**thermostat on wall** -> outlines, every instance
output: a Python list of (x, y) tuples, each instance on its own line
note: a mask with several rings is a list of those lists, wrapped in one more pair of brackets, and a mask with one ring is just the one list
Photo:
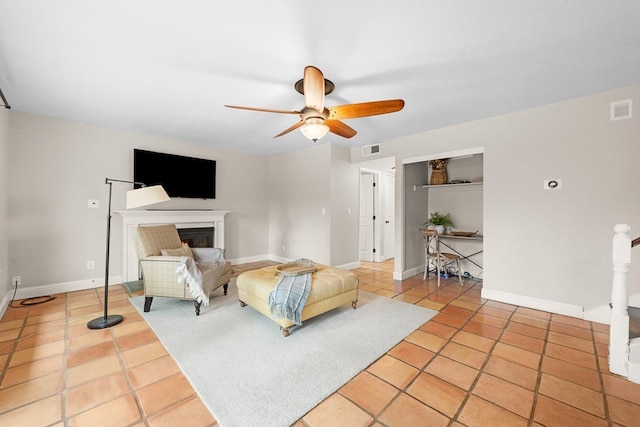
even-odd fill
[(551, 179), (549, 180), (544, 180), (544, 189), (561, 189), (562, 187), (562, 183), (561, 179)]

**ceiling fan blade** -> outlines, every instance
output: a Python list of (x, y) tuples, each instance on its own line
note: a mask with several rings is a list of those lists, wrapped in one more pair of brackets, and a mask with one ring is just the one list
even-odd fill
[(330, 107), (329, 109), (330, 113), (329, 118), (330, 120), (339, 119), (346, 119), (364, 117), (390, 113), (400, 111), (404, 106), (404, 101), (400, 99), (394, 100), (386, 100), (352, 104)]
[(289, 128), (283, 131), (274, 137), (275, 138), (282, 136), (302, 126), (305, 122), (302, 120), (301, 120)]
[(304, 71), (303, 86), (305, 103), (306, 107), (314, 109), (321, 113), (324, 111), (325, 81), (323, 74), (318, 68), (311, 66), (307, 66)]
[(356, 135), (357, 133), (355, 130), (343, 122), (336, 120), (328, 120), (324, 122), (329, 128), (330, 132), (336, 134), (345, 138), (350, 138)]
[(236, 109), (249, 110), (253, 111), (266, 112), (274, 113), (287, 114), (296, 114), (298, 115), (302, 113), (298, 111), (281, 110), (269, 109), (268, 109), (252, 107), (238, 106), (230, 105), (225, 105), (225, 107)]

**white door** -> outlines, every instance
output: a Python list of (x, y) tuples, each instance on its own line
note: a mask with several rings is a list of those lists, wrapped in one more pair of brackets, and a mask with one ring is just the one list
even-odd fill
[(385, 211), (384, 226), (384, 256), (385, 260), (394, 258), (395, 234), (395, 175), (386, 174), (384, 175), (385, 189), (385, 206), (384, 213)]
[(360, 178), (360, 193), (359, 210), (360, 214), (359, 221), (359, 242), (360, 260), (363, 261), (373, 262), (374, 258), (373, 248), (374, 242), (374, 175), (370, 173), (361, 173)]

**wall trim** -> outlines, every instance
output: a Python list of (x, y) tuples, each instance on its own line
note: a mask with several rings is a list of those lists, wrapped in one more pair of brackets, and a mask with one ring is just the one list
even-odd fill
[(639, 363), (631, 362), (632, 361), (628, 362), (628, 374), (627, 378), (628, 380), (637, 384), (640, 384), (640, 365)]
[[(611, 321), (611, 308), (608, 303), (600, 306), (589, 309), (584, 311), (584, 319), (590, 321), (609, 325)], [(630, 294), (628, 300), (628, 306), (635, 307), (640, 307), (640, 293)]]
[(609, 325), (611, 322), (611, 307), (607, 304), (605, 305), (587, 310), (585, 310), (583, 315), (585, 320)]
[(353, 270), (358, 268), (361, 266), (360, 261), (355, 261), (357, 262), (353, 262), (337, 266), (334, 267), (339, 268), (347, 270)]
[(249, 263), (258, 262), (266, 260), (270, 260), (271, 255), (256, 255), (254, 256), (247, 257), (243, 257), (227, 260), (229, 261), (234, 265)]
[(484, 153), (484, 147), (474, 147), (472, 148), (464, 149), (447, 152), (435, 153), (421, 156), (405, 158), (402, 159), (402, 164), (409, 164), (423, 162), (436, 159), (443, 158), (447, 158), (465, 156)]
[(281, 263), (285, 263), (293, 261), (293, 259), (287, 258), (281, 256), (275, 255), (269, 254), (271, 255), (267, 255), (266, 258), (261, 259), (263, 260), (267, 260)]
[(0, 303), (0, 319), (2, 319), (6, 311), (6, 310), (9, 305), (11, 300), (11, 296), (13, 295), (13, 290), (10, 290), (4, 297)]
[[(15, 299), (34, 298), (44, 296), (95, 288), (104, 287), (104, 278), (95, 278), (93, 279), (85, 279), (76, 281), (56, 283), (22, 288), (19, 287), (16, 293)], [(121, 275), (109, 276), (109, 286), (120, 285), (123, 283)], [(9, 293), (13, 296), (13, 288)]]
[(395, 271), (393, 273), (393, 279), (402, 281), (419, 274), (424, 273), (424, 266), (418, 266), (401, 272)]
[(487, 299), (539, 310), (583, 319), (584, 315), (584, 311), (582, 306), (573, 305), (554, 301), (541, 299), (524, 295), (483, 288), (481, 293), (481, 297)]

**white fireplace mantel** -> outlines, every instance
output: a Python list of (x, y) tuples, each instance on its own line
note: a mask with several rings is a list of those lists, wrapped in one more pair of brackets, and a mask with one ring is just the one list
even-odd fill
[(188, 210), (125, 210), (115, 212), (123, 218), (122, 235), (123, 248), (122, 255), (122, 268), (123, 282), (139, 280), (139, 264), (132, 237), (132, 230), (139, 225), (168, 224), (175, 224), (177, 228), (187, 228), (214, 227), (214, 247), (225, 249), (224, 227), (225, 215), (231, 211)]

